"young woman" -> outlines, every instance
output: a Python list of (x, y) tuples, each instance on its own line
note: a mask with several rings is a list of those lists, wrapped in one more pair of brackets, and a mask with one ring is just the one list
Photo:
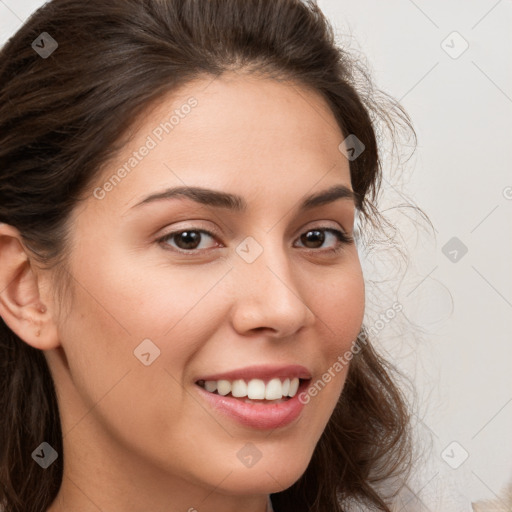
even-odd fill
[(381, 173), (375, 124), (408, 123), (402, 110), (380, 110), (348, 54), (336, 45), (332, 28), (314, 2), (292, 0), (54, 0), (41, 7), (7, 43), (0, 53), (0, 317), (0, 502), (6, 512), (120, 511), (274, 512), (372, 510), (391, 511), (392, 493), (405, 479), (412, 459), (407, 408), (390, 366), (374, 350), (363, 322), (365, 289), (358, 252), (359, 236), (380, 225), (377, 202)]

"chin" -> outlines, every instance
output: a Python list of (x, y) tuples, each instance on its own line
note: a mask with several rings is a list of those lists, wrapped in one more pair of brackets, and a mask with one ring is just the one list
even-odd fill
[[(229, 479), (225, 482), (224, 493), (233, 495), (262, 494), (268, 494), (280, 492), (292, 486), (302, 475), (307, 468), (307, 464), (301, 465), (294, 463), (293, 466), (275, 465), (277, 464), (263, 465), (257, 469), (258, 463), (254, 467), (243, 470), (238, 469), (230, 475)], [(287, 458), (288, 462), (292, 458)]]

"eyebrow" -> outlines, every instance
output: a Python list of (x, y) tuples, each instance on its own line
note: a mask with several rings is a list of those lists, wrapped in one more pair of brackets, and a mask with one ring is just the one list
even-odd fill
[[(203, 205), (216, 208), (223, 208), (240, 213), (246, 211), (247, 207), (247, 203), (243, 197), (233, 194), (201, 187), (189, 186), (183, 186), (166, 189), (162, 192), (150, 195), (131, 208), (136, 208), (152, 202), (183, 197)], [(357, 206), (358, 202), (358, 194), (346, 186), (341, 184), (330, 187), (323, 191), (308, 196), (303, 199), (298, 208), (300, 212), (312, 209), (323, 205), (328, 204), (340, 199), (347, 199), (353, 201)]]

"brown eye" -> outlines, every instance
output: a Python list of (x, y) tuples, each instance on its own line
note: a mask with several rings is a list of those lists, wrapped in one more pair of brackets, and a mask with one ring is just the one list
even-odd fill
[(316, 229), (311, 229), (302, 234), (300, 238), (301, 243), (303, 243), (307, 249), (317, 249), (322, 247), (327, 238), (326, 233), (333, 235), (337, 238), (338, 242), (335, 246), (326, 250), (329, 252), (336, 252), (341, 249), (344, 245), (352, 243), (353, 239), (341, 231), (331, 228), (314, 228)]
[(306, 245), (311, 243), (314, 246), (306, 246), (309, 248), (316, 248), (321, 247), (325, 239), (325, 235), (322, 230), (314, 229), (316, 230), (311, 230), (307, 232), (301, 236), (301, 241)]
[[(194, 251), (199, 248), (199, 250), (204, 249), (199, 247), (205, 235), (212, 238), (215, 236), (208, 231), (200, 229), (188, 229), (179, 231), (172, 232), (159, 239), (158, 242), (171, 246), (171, 248), (175, 247), (179, 251)], [(174, 245), (170, 244), (169, 241), (174, 241)]]

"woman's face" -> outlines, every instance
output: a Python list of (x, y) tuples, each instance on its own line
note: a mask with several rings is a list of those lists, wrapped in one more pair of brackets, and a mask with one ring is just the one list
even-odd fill
[[(339, 241), (336, 230), (352, 235), (355, 205), (349, 196), (302, 208), (305, 199), (336, 186), (352, 189), (348, 161), (338, 148), (344, 137), (326, 103), (316, 94), (298, 86), (228, 73), (219, 78), (197, 81), (161, 102), (138, 123), (132, 137), (115, 160), (108, 163), (88, 197), (74, 211), (69, 269), (74, 298), (69, 310), (58, 322), (59, 349), (45, 351), (56, 383), (64, 437), (65, 475), (61, 492), (74, 486), (99, 508), (124, 501), (129, 507), (162, 510), (170, 504), (210, 511), (227, 499), (255, 498), (290, 487), (305, 470), (342, 390), (348, 367), (333, 372), (334, 362), (351, 347), (361, 328), (364, 308), (364, 284), (356, 246)], [(287, 419), (267, 411), (287, 407), (265, 403), (254, 406), (270, 408), (254, 416), (243, 398), (236, 399), (244, 417), (236, 418), (217, 406), (223, 397), (198, 387), (198, 379), (250, 367), (245, 381), (254, 375), (266, 382), (293, 372), (287, 365), (302, 365), (312, 377), (299, 391), (313, 385), (331, 368), (330, 381), (302, 407), (296, 395)], [(222, 195), (200, 193), (193, 198), (169, 193), (174, 187), (199, 187)], [(239, 196), (239, 202), (226, 200), (226, 194)], [(258, 366), (267, 367), (268, 373), (258, 374)]]

